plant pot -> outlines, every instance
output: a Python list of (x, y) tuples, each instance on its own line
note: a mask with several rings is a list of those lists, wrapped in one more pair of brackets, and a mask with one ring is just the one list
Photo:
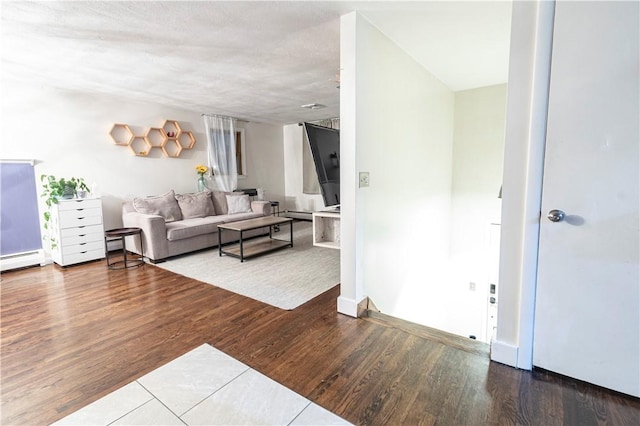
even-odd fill
[(65, 185), (61, 198), (66, 199), (70, 199), (74, 197), (75, 195), (75, 188), (69, 185)]

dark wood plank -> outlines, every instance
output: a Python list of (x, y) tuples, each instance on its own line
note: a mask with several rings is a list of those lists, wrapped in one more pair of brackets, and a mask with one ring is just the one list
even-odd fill
[(285, 311), (149, 265), (133, 270), (109, 271), (102, 261), (64, 268), (52, 265), (2, 273), (0, 300), (2, 424), (48, 424), (65, 416), (206, 342), (355, 424), (602, 424), (629, 425), (640, 423), (640, 400), (543, 371), (528, 372), (489, 362), (485, 346), (397, 320), (389, 321), (383, 317), (354, 319), (336, 313), (337, 287), (292, 311)]
[(439, 330), (413, 323), (392, 317), (379, 312), (368, 310), (366, 314), (369, 319), (379, 324), (399, 329), (411, 334), (433, 341), (439, 342), (449, 346), (475, 354), (487, 357), (489, 356), (489, 345), (483, 342), (468, 338), (463, 337)]

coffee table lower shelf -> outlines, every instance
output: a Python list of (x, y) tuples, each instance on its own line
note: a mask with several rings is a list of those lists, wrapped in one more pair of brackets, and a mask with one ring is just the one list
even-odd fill
[(243, 253), (241, 257), (240, 246), (236, 243), (233, 247), (221, 249), (221, 253), (238, 258), (242, 260), (285, 248), (293, 247), (291, 243), (287, 241), (272, 239), (260, 241), (243, 242)]
[[(293, 230), (292, 219), (276, 217), (266, 217), (268, 218), (255, 219), (223, 225), (218, 225), (219, 251), (219, 256), (226, 255), (238, 258), (242, 263), (246, 259), (289, 247), (293, 247)], [(252, 239), (247, 242), (244, 238), (243, 232), (264, 227), (269, 229), (269, 237), (265, 237), (256, 240)], [(273, 238), (273, 227), (283, 224), (288, 224), (290, 228), (289, 241)], [(223, 247), (221, 243), (223, 229), (225, 232), (234, 231), (239, 233), (239, 242), (230, 244)]]

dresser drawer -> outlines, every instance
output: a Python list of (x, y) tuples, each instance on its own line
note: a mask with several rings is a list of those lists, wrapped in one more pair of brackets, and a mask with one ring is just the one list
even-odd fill
[(70, 200), (59, 200), (58, 206), (58, 210), (61, 211), (81, 209), (97, 208), (101, 209), (102, 205), (100, 199), (74, 199)]
[(60, 230), (60, 235), (63, 240), (73, 237), (86, 235), (91, 234), (99, 234), (100, 238), (97, 239), (104, 239), (104, 232), (102, 224), (97, 224), (99, 225), (80, 226), (72, 228), (68, 228)]
[(89, 250), (76, 253), (68, 254), (63, 254), (56, 262), (63, 266), (99, 259), (105, 258), (104, 250), (103, 246), (102, 249), (94, 250)]
[(80, 243), (72, 245), (65, 245), (60, 248), (61, 253), (63, 258), (71, 254), (81, 253), (91, 251), (101, 251), (104, 255), (104, 241), (94, 241), (88, 242)]
[[(89, 233), (64, 237), (63, 238), (60, 245), (64, 248), (66, 247), (71, 246), (93, 242), (99, 242), (104, 245), (104, 232), (97, 232), (95, 233)], [(79, 229), (77, 228), (71, 228), (74, 229)]]
[(84, 209), (82, 210), (69, 210), (60, 212), (59, 222), (59, 226), (61, 229), (84, 226), (97, 225), (102, 224), (102, 214), (101, 209)]

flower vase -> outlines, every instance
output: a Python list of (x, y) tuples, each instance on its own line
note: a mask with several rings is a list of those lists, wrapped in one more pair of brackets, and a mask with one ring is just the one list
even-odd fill
[(206, 188), (206, 184), (204, 176), (200, 176), (197, 181), (197, 191), (200, 192), (204, 191)]

